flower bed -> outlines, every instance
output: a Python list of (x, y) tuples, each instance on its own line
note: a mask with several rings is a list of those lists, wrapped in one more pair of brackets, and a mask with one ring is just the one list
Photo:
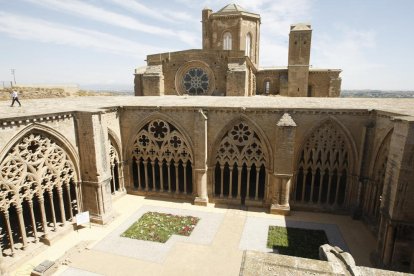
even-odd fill
[(182, 216), (163, 213), (153, 212), (148, 212), (140, 217), (140, 219), (130, 226), (121, 236), (129, 238), (164, 243), (174, 234), (178, 235), (189, 236), (193, 230), (200, 219), (196, 217), (188, 216)]

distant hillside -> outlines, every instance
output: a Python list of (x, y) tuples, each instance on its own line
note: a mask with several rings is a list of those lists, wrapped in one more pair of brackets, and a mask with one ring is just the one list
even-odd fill
[(414, 91), (403, 91), (383, 90), (342, 90), (341, 93), (341, 97), (347, 97), (366, 98), (414, 98)]

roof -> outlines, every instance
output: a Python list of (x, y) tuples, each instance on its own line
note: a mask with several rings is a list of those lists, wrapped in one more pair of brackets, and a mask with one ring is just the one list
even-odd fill
[(216, 16), (220, 16), (239, 15), (248, 16), (260, 19), (260, 15), (250, 12), (246, 10), (240, 6), (236, 4), (229, 4), (219, 10), (216, 13), (212, 14)]
[(228, 4), (217, 12), (218, 13), (235, 12), (248, 12), (245, 9), (238, 5), (234, 4)]
[(297, 31), (312, 30), (311, 27), (311, 25), (307, 23), (296, 23), (298, 24), (291, 25), (291, 31)]
[[(58, 98), (36, 99), (21, 99), (23, 106), (21, 107), (0, 108), (0, 124), (4, 125), (3, 120), (17, 117), (19, 121), (32, 120), (34, 116), (44, 115), (51, 116), (56, 116), (64, 112), (85, 111), (89, 112), (100, 111), (113, 107), (146, 108), (151, 108), (158, 110), (161, 108), (180, 109), (190, 108), (191, 109), (199, 108), (223, 110), (225, 108), (230, 108), (239, 109), (244, 106), (247, 110), (256, 110), (260, 109), (273, 110), (281, 110), (285, 112), (288, 110), (298, 112), (302, 110), (315, 110), (339, 112), (352, 112), (359, 111), (366, 112), (372, 110), (379, 110), (383, 112), (391, 112), (397, 114), (413, 116), (411, 120), (414, 120), (414, 99), (408, 98), (337, 98), (300, 97), (267, 96), (238, 97), (208, 96), (147, 96), (143, 97), (125, 96), (93, 96), (89, 97), (74, 97)], [(1, 100), (1, 104), (5, 106), (7, 102)]]

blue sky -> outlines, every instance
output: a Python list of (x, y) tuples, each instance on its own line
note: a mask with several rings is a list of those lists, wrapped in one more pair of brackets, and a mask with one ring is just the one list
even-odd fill
[[(167, 1), (119, 0), (0, 0), (0, 81), (12, 80), (10, 69), (14, 67), (17, 83), (58, 83), (77, 84), (85, 88), (106, 88), (133, 89), (133, 69), (145, 65), (146, 54), (201, 48), (201, 10), (206, 6), (216, 11), (231, 2), (219, 1), (171, 0)], [(414, 76), (412, 67), (414, 62), (412, 29), (414, 25), (414, 1), (410, 0), (263, 0), (242, 0), (235, 3), (252, 12), (260, 14), (262, 19), (261, 29), (260, 66), (286, 66), (289, 25), (300, 22), (312, 23), (313, 32), (310, 64), (315, 68), (342, 68), (342, 89), (365, 89), (414, 90)]]

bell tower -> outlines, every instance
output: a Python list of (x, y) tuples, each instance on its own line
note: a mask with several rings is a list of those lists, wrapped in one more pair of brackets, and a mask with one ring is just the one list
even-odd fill
[(307, 24), (299, 23), (291, 26), (289, 37), (288, 71), (288, 96), (304, 97), (308, 96), (308, 88), (309, 66), (310, 57), (311, 39), (312, 32), (311, 25)]
[(241, 7), (235, 4), (229, 4), (218, 11), (214, 13), (208, 8), (203, 9), (202, 14), (202, 43), (203, 49), (226, 50), (244, 51), (246, 56), (258, 67), (259, 59), (260, 19), (260, 15), (249, 12), (245, 10)]

